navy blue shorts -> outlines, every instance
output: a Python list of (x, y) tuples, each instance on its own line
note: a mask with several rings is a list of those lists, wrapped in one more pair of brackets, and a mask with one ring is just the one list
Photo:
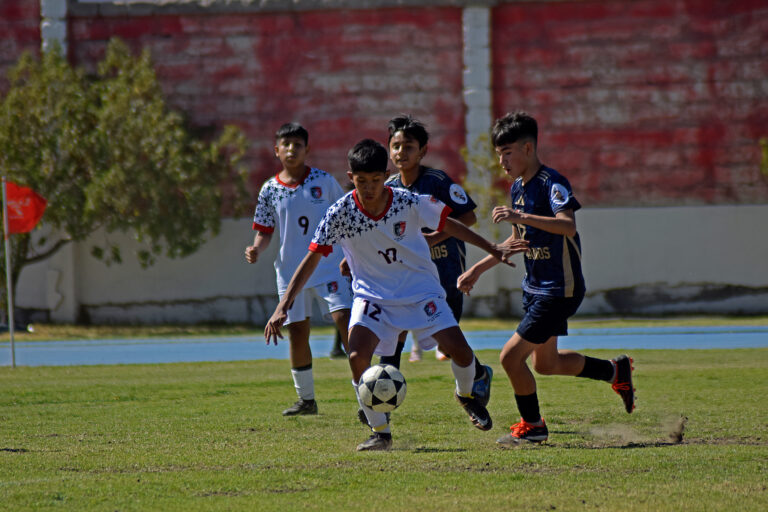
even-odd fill
[(533, 294), (523, 291), (523, 307), (525, 314), (517, 329), (517, 333), (525, 340), (535, 344), (544, 344), (550, 337), (567, 335), (567, 319), (576, 312), (584, 297), (583, 295), (567, 298)]

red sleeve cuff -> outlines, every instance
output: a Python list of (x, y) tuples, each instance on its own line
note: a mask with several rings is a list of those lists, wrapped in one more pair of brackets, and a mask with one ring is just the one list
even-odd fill
[(332, 246), (323, 245), (319, 245), (313, 242), (309, 247), (309, 251), (317, 253), (327, 257), (333, 250)]
[(269, 234), (273, 233), (274, 229), (274, 227), (260, 225), (255, 222), (253, 224), (253, 230), (261, 232), (265, 234)]
[(440, 221), (438, 227), (437, 226), (437, 231), (442, 231), (444, 227), (446, 219), (452, 211), (452, 208), (446, 205), (443, 210), (440, 217)]

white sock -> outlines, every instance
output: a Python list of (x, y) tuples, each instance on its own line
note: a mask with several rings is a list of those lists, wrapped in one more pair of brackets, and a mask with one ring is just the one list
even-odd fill
[(462, 367), (457, 364), (454, 359), (451, 359), (451, 364), (453, 373), (456, 380), (456, 391), (458, 395), (466, 397), (471, 396), (475, 377), (475, 360), (473, 355), (472, 361), (467, 367)]
[(291, 372), (298, 397), (303, 400), (314, 400), (314, 381), (312, 368), (297, 370), (292, 368)]
[(375, 411), (363, 404), (359, 396), (358, 385), (353, 379), (352, 384), (355, 390), (356, 397), (360, 407), (361, 407), (364, 412), (369, 425), (373, 432), (382, 433), (390, 433), (391, 431), (385, 413)]

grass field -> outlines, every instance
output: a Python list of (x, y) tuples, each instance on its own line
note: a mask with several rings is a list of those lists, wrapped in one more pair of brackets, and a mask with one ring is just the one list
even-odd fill
[[(393, 414), (394, 447), (389, 453), (355, 453), (354, 446), (369, 435), (356, 419), (356, 408), (346, 361), (315, 360), (319, 416), (283, 418), (279, 412), (296, 399), (286, 361), (109, 366), (0, 368), (0, 510), (357, 510), (735, 510), (768, 510), (768, 411), (764, 401), (768, 391), (768, 349), (733, 350), (634, 351), (639, 408), (631, 415), (625, 413), (620, 400), (605, 383), (562, 377), (539, 377), (539, 394), (551, 434), (548, 444), (515, 449), (500, 449), (494, 442), (516, 418), (512, 391), (498, 363), (498, 351), (480, 351), (479, 356), (497, 370), (490, 407), (496, 426), (489, 432), (476, 431), (453, 398), (450, 367), (431, 358), (403, 367), (409, 386), (405, 404)], [(688, 419), (681, 443), (670, 437), (684, 415)], [(617, 353), (594, 350), (588, 354), (607, 358)]]

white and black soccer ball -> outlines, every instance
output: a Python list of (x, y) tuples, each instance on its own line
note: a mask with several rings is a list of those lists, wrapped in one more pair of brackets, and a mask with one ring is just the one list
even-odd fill
[(402, 404), (406, 394), (406, 382), (404, 376), (395, 366), (387, 364), (380, 364), (369, 367), (361, 376), (358, 387), (359, 396), (363, 404), (375, 411), (384, 413), (392, 411)]

